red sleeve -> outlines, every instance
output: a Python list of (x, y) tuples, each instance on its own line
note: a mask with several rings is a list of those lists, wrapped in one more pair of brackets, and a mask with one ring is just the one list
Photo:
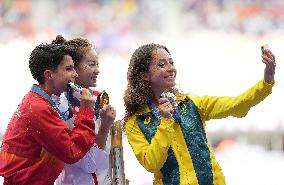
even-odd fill
[(66, 163), (72, 164), (76, 162), (84, 156), (93, 144), (95, 141), (95, 125), (93, 117), (94, 117), (94, 111), (90, 109), (81, 109), (77, 115), (74, 123), (75, 127), (71, 131), (65, 122), (61, 120), (58, 114), (51, 106), (46, 103), (38, 103), (30, 106), (31, 111), (29, 125), (30, 131), (37, 142), (44, 148), (51, 153)]

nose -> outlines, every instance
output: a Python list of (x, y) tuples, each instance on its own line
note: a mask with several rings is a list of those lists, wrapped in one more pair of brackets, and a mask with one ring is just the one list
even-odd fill
[(168, 73), (169, 72), (172, 72), (176, 70), (175, 66), (171, 64), (169, 64), (167, 68)]
[(97, 66), (96, 69), (95, 68), (94, 72), (97, 76), (100, 72), (99, 68)]
[(75, 69), (73, 72), (73, 76), (72, 74), (73, 78), (77, 78), (78, 77), (78, 73), (76, 71)]

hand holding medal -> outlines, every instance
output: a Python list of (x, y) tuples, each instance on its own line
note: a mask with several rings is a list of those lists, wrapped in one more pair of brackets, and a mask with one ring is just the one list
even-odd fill
[(159, 101), (159, 110), (162, 116), (163, 117), (172, 118), (170, 117), (174, 118), (175, 121), (179, 123), (181, 120), (178, 112), (178, 105), (176, 101), (176, 97), (173, 93), (169, 92), (163, 92), (160, 97), (161, 97)]
[(177, 105), (175, 100), (176, 98), (174, 94), (169, 92), (163, 92), (160, 97), (159, 102), (159, 106), (158, 108), (160, 113), (162, 117), (169, 118), (171, 118), (173, 115), (175, 108), (176, 110)]

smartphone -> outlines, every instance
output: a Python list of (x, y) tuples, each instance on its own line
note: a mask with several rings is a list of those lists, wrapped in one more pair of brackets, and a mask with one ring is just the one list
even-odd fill
[(264, 50), (266, 49), (270, 49), (269, 48), (268, 44), (264, 44), (266, 45), (261, 46), (262, 54), (264, 54)]

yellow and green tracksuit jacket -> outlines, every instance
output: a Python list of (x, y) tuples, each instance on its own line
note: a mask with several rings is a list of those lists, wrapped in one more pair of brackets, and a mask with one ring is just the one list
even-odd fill
[(230, 116), (241, 117), (246, 115), (249, 109), (260, 102), (271, 93), (273, 84), (269, 84), (262, 80), (246, 91), (238, 96), (234, 97), (223, 96), (219, 97), (213, 96), (205, 96), (201, 97), (184, 94), (177, 95), (176, 100), (178, 104), (176, 111), (178, 116), (170, 119), (159, 117), (159, 114), (154, 104), (148, 104), (143, 111), (137, 113), (129, 118), (125, 124), (125, 128), (128, 141), (141, 165), (148, 171), (154, 173), (155, 178), (154, 185), (175, 185), (179, 184), (184, 185), (222, 185), (226, 184), (224, 176), (221, 169), (216, 160), (212, 150), (207, 141), (205, 130), (205, 121), (212, 119), (218, 119)]

